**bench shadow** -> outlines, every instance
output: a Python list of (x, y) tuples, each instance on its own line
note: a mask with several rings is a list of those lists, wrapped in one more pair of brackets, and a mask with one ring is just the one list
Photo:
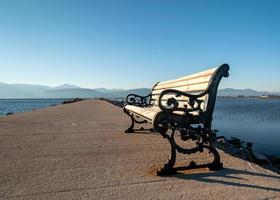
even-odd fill
[(160, 135), (158, 133), (154, 132), (134, 132), (133, 134), (147, 135)]
[[(276, 192), (280, 192), (280, 184), (278, 188), (267, 187), (252, 184), (242, 183), (237, 183), (230, 180), (229, 179), (243, 180), (246, 181), (246, 180), (250, 181), (250, 178), (246, 178), (240, 177), (237, 175), (242, 175), (255, 176), (272, 179), (275, 179), (280, 180), (280, 176), (277, 176), (266, 174), (241, 170), (229, 168), (224, 168), (223, 170), (217, 171), (210, 171), (206, 173), (186, 174), (179, 172), (175, 175), (171, 175), (171, 177), (173, 177), (181, 179), (190, 180), (190, 179), (207, 183), (217, 183), (226, 185), (231, 186), (244, 187), (257, 189), (274, 191)], [(227, 179), (229, 180), (217, 180), (221, 178)]]
[(138, 134), (142, 135), (140, 134), (147, 135), (156, 135), (160, 136), (161, 135), (157, 132), (153, 132), (147, 129), (143, 130), (140, 130), (138, 129), (134, 131), (133, 134)]

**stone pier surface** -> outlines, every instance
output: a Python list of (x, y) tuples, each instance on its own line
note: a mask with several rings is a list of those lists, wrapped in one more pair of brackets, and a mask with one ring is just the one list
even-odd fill
[[(225, 169), (215, 172), (204, 169), (189, 171), (183, 171), (173, 176), (159, 177), (155, 175), (155, 170), (164, 164), (169, 155), (169, 144), (158, 134), (149, 132), (125, 134), (124, 130), (130, 125), (130, 119), (123, 113), (122, 109), (104, 101), (91, 100), (70, 104), (57, 106), (25, 113), (20, 113), (8, 116), (0, 117), (0, 199), (132, 199), (254, 199), (280, 199), (280, 176), (256, 165), (221, 152), (221, 156)], [(200, 155), (187, 155), (180, 157), (178, 162), (187, 164), (191, 159), (198, 157), (198, 161), (205, 160), (210, 156), (207, 152)]]

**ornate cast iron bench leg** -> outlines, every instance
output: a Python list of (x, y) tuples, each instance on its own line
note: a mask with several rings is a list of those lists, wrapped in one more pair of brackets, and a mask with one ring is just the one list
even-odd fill
[[(125, 133), (132, 133), (136, 131), (136, 130), (140, 131), (139, 130), (141, 131), (146, 130), (148, 129), (145, 129), (142, 127), (139, 129), (134, 129), (135, 123), (139, 124), (143, 124), (148, 122), (145, 120), (140, 121), (135, 119), (134, 115), (129, 113), (130, 112), (126, 109), (124, 109), (124, 111), (131, 119), (131, 124), (129, 128), (127, 129), (126, 129)], [(153, 130), (149, 129), (152, 133)]]
[(170, 160), (169, 158), (168, 163), (165, 164), (164, 167), (158, 170), (157, 173), (158, 176), (162, 176), (176, 174), (177, 172), (177, 171), (174, 167), (176, 160), (176, 149), (175, 147), (174, 140), (171, 139), (173, 138), (167, 137), (168, 140), (171, 146), (171, 151)]
[(188, 166), (182, 167), (177, 167), (177, 170), (185, 170), (194, 169), (203, 168), (207, 168), (212, 171), (221, 170), (223, 169), (223, 163), (220, 162), (220, 157), (218, 152), (215, 147), (214, 147), (211, 145), (203, 145), (203, 149), (204, 148), (209, 150), (209, 154), (212, 153), (214, 157), (214, 159), (212, 163), (202, 164), (198, 165), (193, 161), (190, 162)]
[(208, 148), (209, 149), (209, 153), (212, 153), (214, 155), (214, 159), (212, 163), (209, 163), (207, 167), (211, 170), (219, 170), (223, 169), (223, 163), (220, 162), (220, 156), (217, 150), (212, 144), (212, 142), (209, 142), (209, 145), (206, 147), (206, 146), (203, 148)]
[(130, 127), (125, 130), (125, 133), (133, 133), (134, 131), (135, 119), (134, 121), (133, 115), (129, 114), (128, 110), (124, 109), (124, 111), (131, 119), (131, 123)]
[(169, 128), (169, 125), (167, 117), (164, 113), (161, 113), (155, 118), (154, 123), (154, 127), (155, 131), (159, 132), (162, 136), (164, 138), (168, 139), (168, 141), (170, 144), (171, 148), (171, 152), (170, 157), (167, 163), (163, 165), (165, 166), (164, 167), (158, 170), (157, 173), (158, 176), (162, 176), (176, 174), (177, 172), (177, 171), (174, 167), (174, 166), (176, 162), (176, 148), (175, 143), (173, 137), (173, 132), (170, 137), (168, 134), (166, 134)]
[[(181, 170), (186, 170), (198, 168), (208, 168), (211, 170), (218, 170), (223, 169), (223, 165), (220, 161), (220, 157), (218, 152), (212, 144), (211, 137), (211, 133), (210, 129), (206, 128), (193, 128), (190, 126), (180, 127), (172, 127), (173, 122), (168, 121), (168, 119), (163, 119), (167, 116), (162, 115), (162, 116), (159, 115), (156, 120), (155, 124), (155, 129), (165, 138), (169, 141), (171, 148), (171, 154), (170, 158), (163, 168), (157, 171), (157, 175), (161, 176), (174, 174)], [(197, 165), (193, 160), (188, 166), (178, 167), (174, 167), (176, 160), (176, 153), (189, 154), (195, 153), (204, 151), (204, 149), (208, 149), (209, 153), (213, 154), (214, 158), (213, 162), (211, 163)], [(196, 144), (197, 146), (189, 149), (182, 147), (176, 143), (174, 136), (176, 131), (181, 134), (175, 137), (182, 137), (178, 138), (184, 141), (191, 140), (197, 140)], [(167, 134), (168, 129), (171, 130), (171, 134)]]

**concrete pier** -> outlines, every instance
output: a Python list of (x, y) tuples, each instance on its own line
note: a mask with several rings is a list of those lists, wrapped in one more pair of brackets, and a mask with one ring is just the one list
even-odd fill
[[(159, 177), (155, 175), (155, 171), (165, 163), (169, 155), (169, 144), (158, 134), (149, 132), (125, 134), (124, 131), (130, 123), (130, 119), (123, 113), (122, 109), (103, 101), (93, 100), (89, 100), (71, 104), (57, 106), (25, 113), (19, 113), (8, 116), (0, 117), (0, 199), (132, 199), (248, 199), (280, 199), (280, 176), (256, 165), (221, 152), (221, 159), (225, 166), (224, 170), (214, 172), (204, 169), (182, 172), (173, 176)], [(187, 155), (179, 158), (179, 164), (186, 163), (192, 159), (197, 158), (198, 162), (210, 159), (208, 152), (201, 155)]]

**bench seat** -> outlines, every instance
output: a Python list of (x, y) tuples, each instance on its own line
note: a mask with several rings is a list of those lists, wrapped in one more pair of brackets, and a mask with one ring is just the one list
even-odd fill
[[(142, 107), (131, 105), (126, 105), (124, 108), (129, 112), (132, 114), (138, 116), (136, 117), (145, 118), (143, 119), (147, 120), (152, 123), (154, 122), (154, 120), (158, 114), (162, 111), (159, 107), (155, 106), (149, 107)], [(186, 113), (182, 111), (175, 111), (172, 113), (179, 115), (183, 115)], [(199, 114), (199, 112), (195, 111), (197, 112), (191, 112), (192, 115), (198, 116)]]
[(160, 111), (160, 108), (158, 107), (142, 107), (131, 105), (126, 105), (125, 108), (126, 109), (132, 114), (137, 115), (135, 116), (141, 117), (145, 119), (151, 121), (149, 122), (153, 122), (153, 121), (156, 116)]

